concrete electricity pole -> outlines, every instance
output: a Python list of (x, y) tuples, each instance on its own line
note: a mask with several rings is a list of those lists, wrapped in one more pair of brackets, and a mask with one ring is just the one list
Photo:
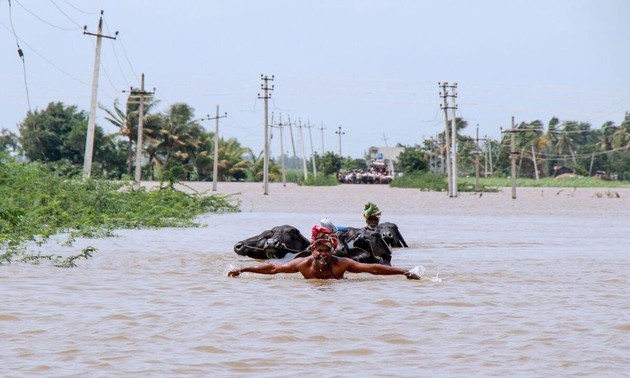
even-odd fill
[(451, 132), (449, 129), (449, 122), (448, 109), (450, 109), (447, 99), (450, 95), (449, 95), (448, 91), (451, 86), (449, 86), (448, 82), (443, 82), (438, 84), (442, 89), (439, 96), (443, 98), (443, 103), (439, 106), (444, 110), (445, 122), (445, 131), (444, 133), (446, 161), (446, 167), (448, 182), (448, 196), (453, 197), (453, 180), (452, 178), (453, 174), (452, 167), (451, 169), (452, 164), (450, 136)]
[(290, 117), (288, 117), (288, 122), (287, 124), (289, 127), (291, 142), (293, 155), (293, 159), (295, 159), (297, 158), (295, 146), (294, 138), (292, 130), (292, 125), (293, 125), (290, 120)]
[(304, 139), (302, 129), (305, 126), (302, 126), (301, 121), (302, 120), (298, 120), (298, 124), (299, 134), (301, 145), (302, 154), (303, 166), (304, 176), (304, 180), (307, 180), (308, 176), (307, 163), (306, 164), (305, 154)]
[(226, 111), (223, 116), (219, 116), (219, 104), (216, 107), (216, 116), (211, 118), (211, 117), (206, 118), (209, 120), (215, 119), (215, 126), (214, 147), (213, 170), (213, 183), (212, 190), (215, 191), (217, 190), (218, 166), (218, 161), (219, 139), (219, 119), (228, 117)]
[(144, 110), (145, 96), (149, 96), (150, 99), (154, 92), (146, 92), (144, 89), (144, 73), (141, 76), (141, 86), (140, 90), (131, 89), (131, 96), (138, 97), (139, 99), (139, 114), (137, 136), (136, 161), (135, 174), (135, 185), (136, 189), (139, 188), (141, 179), (142, 157), (143, 135), (143, 126)]
[(312, 133), (311, 130), (313, 126), (310, 125), (310, 120), (309, 122), (308, 120), (306, 128), (307, 126), (309, 133), (311, 152), (312, 167), (313, 173), (313, 177), (316, 178), (317, 176), (315, 152), (313, 145)]
[(280, 157), (281, 161), (282, 177), (283, 187), (286, 187), (286, 183), (285, 162), (285, 157), (283, 143), (283, 126), (281, 118), (281, 114), (280, 113), (278, 126), (280, 133), (280, 146), (281, 152)]
[[(479, 146), (479, 141), (481, 140), (486, 141), (487, 139), (486, 138), (482, 139), (479, 138), (479, 126), (477, 123), (476, 132), (476, 136), (475, 140), (476, 144), (476, 148), (474, 152), (473, 153), (475, 157), (475, 170), (476, 178), (475, 191), (480, 191), (480, 156), (481, 152)], [(487, 166), (486, 168), (486, 173), (487, 171)]]
[(338, 128), (338, 131), (335, 131), (336, 134), (338, 134), (338, 140), (339, 156), (342, 157), (342, 151), (341, 136), (346, 133), (341, 131), (343, 130), (342, 129), (340, 125)]
[(511, 147), (510, 151), (511, 169), (512, 193), (512, 198), (516, 200), (516, 159), (519, 153), (515, 151), (516, 146), (515, 141), (515, 137), (516, 133), (514, 116), (512, 116), (511, 121)]
[(96, 34), (87, 32), (87, 26), (84, 26), (83, 34), (86, 35), (96, 36), (95, 60), (94, 65), (91, 96), (90, 110), (89, 115), (85, 149), (83, 173), (86, 178), (91, 176), (91, 170), (93, 155), (96, 110), (98, 87), (100, 63), (101, 46), (102, 38), (116, 39), (118, 32), (117, 30), (114, 37), (102, 35), (103, 11), (101, 12)]
[[(516, 151), (516, 133), (523, 132), (538, 132), (542, 130), (538, 127), (523, 127), (523, 125), (518, 129), (516, 129), (515, 120), (513, 115), (511, 121), (511, 129), (505, 132), (510, 132), (510, 150), (511, 170), (512, 192), (512, 198), (516, 200), (516, 178), (517, 174), (516, 163), (516, 159), (522, 154)], [(532, 148), (532, 153), (534, 152)], [(503, 133), (503, 130), (500, 131)]]
[(457, 83), (453, 83), (451, 87), (451, 112), (452, 110), (451, 127), (452, 130), (451, 135), (451, 152), (452, 162), (451, 166), (452, 172), (452, 182), (453, 180), (452, 189), (453, 191), (452, 196), (456, 198), (458, 194), (457, 181), (457, 138), (456, 117), (456, 113), (457, 107), (455, 99), (456, 99), (457, 95), (456, 91), (457, 87)]
[(269, 189), (269, 137), (268, 114), (268, 100), (272, 95), (268, 92), (273, 90), (274, 86), (269, 87), (269, 81), (274, 81), (274, 75), (272, 75), (270, 79), (268, 76), (261, 74), (261, 80), (264, 82), (261, 84), (261, 88), (263, 91), (263, 95), (258, 94), (258, 99), (264, 99), (264, 169), (263, 176), (264, 186), (264, 195), (268, 195)]
[(325, 129), (322, 122), (321, 126), (319, 127), (321, 138), (321, 147), (322, 157), (325, 153), (324, 144), (324, 134), (323, 132)]

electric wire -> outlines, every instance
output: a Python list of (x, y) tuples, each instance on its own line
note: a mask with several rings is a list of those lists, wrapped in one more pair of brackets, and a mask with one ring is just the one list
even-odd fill
[(77, 26), (77, 28), (81, 29), (82, 27), (80, 24), (73, 19), (56, 4), (53, 0), (49, 0), (55, 7), (58, 11), (64, 15), (67, 19)]
[[(119, 69), (119, 71), (125, 83), (125, 87), (131, 87), (130, 83), (125, 74), (121, 64), (120, 61), (118, 54), (116, 50), (115, 45), (112, 45), (112, 50), (115, 57), (116, 62)], [(104, 22), (106, 30), (109, 35), (111, 35), (107, 22), (106, 21)], [(117, 35), (117, 40), (119, 37), (119, 35)]]
[(27, 73), (24, 55), (23, 51), (20, 46), (19, 41), (19, 37), (18, 37), (13, 23), (12, 10), (11, 0), (8, 0), (9, 8), (9, 16), (11, 28), (13, 34), (16, 42), (18, 54), (21, 59), (23, 68), (23, 76), (26, 95), (28, 107), (30, 112), (32, 110), (31, 106), (29, 90), (28, 86)]
[[(71, 3), (67, 0), (63, 0), (64, 2), (72, 8), (81, 13), (88, 15), (95, 15), (99, 13), (100, 12), (91, 12), (85, 11), (77, 7)], [(54, 3), (53, 0), (50, 0), (50, 1)]]
[(74, 28), (69, 28), (61, 27), (50, 22), (37, 15), (37, 14), (30, 10), (25, 7), (21, 2), (17, 0), (12, 0), (14, 1), (28, 13), (40, 21), (54, 28), (64, 31), (74, 31), (78, 29), (81, 29), (81, 27), (71, 20), (73, 22), (78, 26)]

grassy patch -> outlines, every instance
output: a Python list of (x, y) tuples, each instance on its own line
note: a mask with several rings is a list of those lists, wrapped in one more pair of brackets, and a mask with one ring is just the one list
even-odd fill
[[(42, 246), (53, 234), (68, 233), (67, 245), (71, 245), (76, 237), (97, 237), (112, 236), (112, 230), (147, 227), (184, 227), (197, 226), (193, 219), (202, 213), (239, 211), (225, 196), (217, 195), (187, 194), (170, 188), (148, 191), (143, 188), (135, 191), (129, 184), (97, 180), (70, 179), (48, 169), (46, 165), (36, 163), (20, 164), (8, 159), (0, 159), (0, 244), (0, 265), (16, 261), (32, 262), (42, 261), (42, 257), (30, 256), (24, 245), (30, 241)], [(90, 247), (75, 258), (65, 262), (52, 257), (48, 259), (59, 266), (74, 266), (74, 261), (79, 258), (88, 258), (96, 250)]]
[[(520, 178), (516, 180), (516, 187), (567, 187), (572, 188), (576, 187), (589, 188), (611, 188), (628, 187), (630, 186), (627, 182), (617, 181), (609, 181), (588, 177), (572, 177), (568, 178), (542, 178), (538, 180), (532, 179)], [(390, 186), (402, 188), (415, 188), (427, 191), (448, 191), (447, 177), (441, 174), (423, 173), (412, 173), (394, 179)], [(511, 178), (488, 177), (490, 178), (480, 178), (480, 192), (496, 192), (499, 188), (512, 186)], [(457, 184), (459, 192), (474, 192), (476, 184), (476, 177), (458, 177)]]
[(337, 178), (333, 175), (321, 175), (321, 174), (316, 177), (310, 176), (305, 180), (299, 183), (299, 185), (310, 186), (334, 186), (339, 184)]

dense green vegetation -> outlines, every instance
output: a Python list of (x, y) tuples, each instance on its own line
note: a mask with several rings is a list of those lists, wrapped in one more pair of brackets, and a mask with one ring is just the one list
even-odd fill
[(70, 245), (76, 237), (92, 237), (111, 236), (113, 230), (146, 227), (187, 227), (197, 225), (194, 220), (197, 215), (208, 212), (239, 211), (227, 198), (221, 195), (187, 194), (174, 190), (168, 186), (159, 190), (149, 191), (142, 188), (136, 190), (128, 184), (112, 181), (74, 178), (61, 174), (51, 166), (39, 163), (21, 164), (0, 155), (0, 240), (0, 264), (16, 261), (31, 261), (50, 260), (61, 266), (73, 266), (75, 258), (91, 256), (95, 249), (88, 248), (78, 255), (62, 260), (54, 256), (34, 256), (27, 251), (28, 243), (43, 244), (53, 235), (63, 233), (68, 235), (66, 243)]
[[(609, 121), (597, 128), (585, 122), (560, 120), (554, 117), (546, 123), (539, 120), (517, 124), (513, 132), (506, 130), (499, 141), (485, 137), (478, 141), (467, 135), (468, 121), (457, 118), (457, 153), (458, 175), (462, 177), (474, 175), (477, 157), (483, 177), (508, 177), (510, 173), (510, 156), (517, 155), (518, 178), (542, 178), (554, 176), (556, 168), (568, 169), (581, 176), (599, 175), (615, 180), (630, 180), (630, 112), (619, 124)], [(160, 113), (154, 112), (157, 102), (146, 103), (143, 121), (142, 180), (176, 181), (180, 180), (209, 181), (213, 179), (215, 134), (204, 130), (189, 104), (177, 103)], [(59, 102), (51, 104), (44, 110), (29, 111), (21, 124), (17, 135), (4, 129), (0, 133), (0, 150), (33, 161), (52, 163), (62, 166), (79, 167), (83, 165), (87, 122), (86, 113), (75, 106), (67, 106)], [(100, 126), (96, 128), (92, 177), (122, 180), (131, 178), (135, 170), (138, 116), (138, 100), (131, 97), (123, 107), (115, 100), (111, 108), (101, 107), (107, 114), (106, 120), (118, 130), (108, 136)], [(355, 169), (366, 170), (370, 155), (355, 159), (326, 152), (321, 156), (316, 153), (304, 163), (301, 158), (284, 155), (270, 159), (269, 178), (270, 182), (280, 182), (282, 178), (281, 166), (286, 167), (286, 181), (308, 185), (329, 185), (328, 180), (306, 179), (303, 169), (306, 164), (308, 177), (316, 172), (325, 176)], [(235, 139), (218, 139), (217, 181), (263, 181), (263, 164), (262, 151), (257, 153), (242, 145)], [(404, 174), (425, 172), (444, 173), (445, 135), (443, 131), (434, 138), (425, 139), (414, 145), (396, 145), (404, 148), (395, 165), (395, 170)], [(510, 141), (514, 135), (514, 146)]]

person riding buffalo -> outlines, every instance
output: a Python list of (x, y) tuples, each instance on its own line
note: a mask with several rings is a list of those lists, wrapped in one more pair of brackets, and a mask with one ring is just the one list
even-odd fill
[(380, 222), (381, 212), (377, 205), (371, 202), (367, 202), (364, 206), (363, 216), (366, 222), (366, 228), (372, 230), (376, 230)]
[(236, 277), (245, 272), (262, 274), (295, 273), (301, 273), (305, 279), (343, 279), (346, 272), (355, 273), (369, 273), (375, 275), (403, 275), (409, 279), (420, 279), (419, 275), (410, 270), (386, 265), (361, 263), (351, 259), (334, 256), (333, 253), (338, 244), (338, 237), (327, 228), (316, 224), (312, 229), (312, 236), (311, 243), (308, 248), (312, 252), (310, 256), (297, 258), (283, 264), (267, 264), (231, 270), (228, 274), (229, 277)]

